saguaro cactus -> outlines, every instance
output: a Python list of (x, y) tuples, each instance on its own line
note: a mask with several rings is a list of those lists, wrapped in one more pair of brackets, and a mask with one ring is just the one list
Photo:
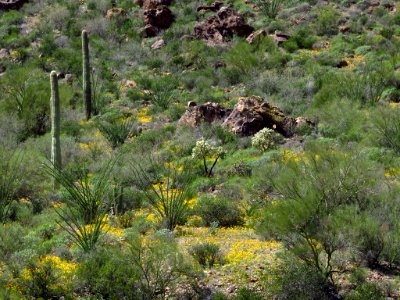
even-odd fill
[(86, 30), (82, 30), (82, 49), (83, 71), (83, 89), (84, 99), (86, 114), (86, 118), (88, 121), (91, 117), (92, 113), (92, 101), (91, 96), (92, 98), (90, 71), (90, 65), (89, 46), (89, 42), (88, 35)]
[(60, 104), (58, 84), (58, 79), (56, 71), (52, 71), (50, 75), (51, 93), (51, 99), (50, 103), (51, 113), (51, 161), (54, 166), (61, 169), (61, 156), (60, 133)]

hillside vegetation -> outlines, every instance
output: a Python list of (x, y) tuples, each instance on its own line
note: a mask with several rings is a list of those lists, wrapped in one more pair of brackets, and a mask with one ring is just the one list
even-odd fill
[(226, 0), (220, 2), (189, 0), (30, 0), (8, 9), (6, 2), (0, 0), (0, 299), (321, 299), (398, 299), (400, 290), (400, 2), (392, 0)]

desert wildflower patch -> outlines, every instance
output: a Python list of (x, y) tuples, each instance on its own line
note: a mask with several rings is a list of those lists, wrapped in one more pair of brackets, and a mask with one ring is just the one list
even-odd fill
[(264, 274), (269, 268), (273, 268), (276, 261), (275, 256), (277, 252), (281, 251), (282, 247), (280, 243), (273, 241), (266, 241), (259, 238), (252, 229), (242, 227), (222, 228), (212, 231), (208, 228), (202, 227), (180, 227), (176, 230), (181, 236), (178, 238), (181, 249), (185, 252), (189, 251), (193, 246), (204, 243), (210, 243), (218, 246), (222, 254), (224, 263), (214, 265), (214, 268), (205, 271), (207, 275), (206, 280), (212, 285), (219, 287), (223, 287), (228, 285), (245, 286), (249, 284), (259, 282)]

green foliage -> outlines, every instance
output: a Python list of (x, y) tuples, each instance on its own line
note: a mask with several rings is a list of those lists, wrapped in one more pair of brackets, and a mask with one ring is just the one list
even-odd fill
[(167, 160), (159, 158), (148, 160), (146, 165), (146, 160), (132, 162), (130, 165), (137, 187), (143, 192), (150, 206), (162, 219), (164, 227), (172, 231), (176, 225), (183, 222), (188, 210), (188, 202), (190, 194), (190, 183), (192, 179), (190, 166), (187, 163), (182, 166), (177, 165)]
[[(369, 207), (371, 199), (376, 191), (378, 180), (372, 164), (355, 151), (347, 151), (336, 148), (329, 144), (316, 143), (309, 145), (303, 157), (286, 161), (272, 163), (264, 178), (268, 178), (267, 182), (272, 185), (274, 192), (278, 193), (277, 203), (269, 205), (265, 213), (265, 219), (259, 230), (265, 235), (285, 240), (286, 247), (305, 263), (319, 272), (320, 276), (333, 284), (333, 274), (341, 269), (339, 252), (352, 245), (346, 242), (346, 237), (343, 232), (351, 232), (356, 228), (349, 226), (351, 220), (355, 220), (360, 211), (364, 211)], [(350, 233), (347, 239), (354, 237)]]
[(177, 282), (182, 278), (186, 277), (189, 282), (194, 279), (199, 275), (193, 268), (186, 258), (179, 252), (177, 244), (174, 239), (171, 232), (163, 230), (155, 233), (148, 242), (138, 236), (129, 237), (129, 250), (128, 261), (140, 270), (140, 278), (138, 284), (140, 293), (146, 299), (164, 299), (166, 294), (167, 290), (173, 291)]
[[(192, 158), (194, 159), (201, 160), (203, 164), (204, 171), (204, 175), (210, 177), (213, 175), (213, 170), (217, 163), (219, 159), (223, 159), (226, 155), (226, 151), (221, 147), (214, 147), (208, 142), (203, 139), (196, 142), (196, 146), (192, 150)], [(208, 166), (207, 159), (213, 161), (211, 167)]]
[(381, 300), (386, 299), (386, 298), (377, 283), (371, 282), (367, 282), (362, 284), (355, 289), (350, 292), (346, 297), (346, 299), (353, 300), (372, 299)]
[(337, 28), (338, 14), (335, 9), (331, 6), (327, 6), (325, 7), (319, 11), (318, 18), (316, 22), (316, 26), (318, 34), (321, 35), (331, 35), (336, 33), (337, 32)]
[(193, 245), (189, 250), (189, 252), (197, 262), (201, 265), (205, 267), (213, 267), (215, 264), (223, 262), (222, 254), (221, 253), (218, 245), (208, 242), (204, 242), (204, 243)]
[(132, 121), (127, 120), (121, 121), (118, 120), (109, 122), (108, 121), (96, 120), (96, 126), (103, 135), (107, 140), (112, 148), (115, 149), (120, 146), (124, 144), (127, 138), (138, 135), (139, 131), (136, 123)]
[(283, 0), (255, 0), (255, 3), (260, 10), (263, 15), (267, 16), (272, 19), (276, 17), (285, 1)]
[(269, 128), (264, 128), (255, 134), (252, 138), (252, 146), (264, 152), (274, 147), (277, 142), (281, 139), (279, 135), (273, 130)]
[(59, 223), (62, 228), (65, 229), (75, 243), (87, 252), (94, 248), (100, 237), (104, 223), (104, 219), (108, 211), (108, 206), (106, 200), (110, 190), (110, 185), (109, 178), (115, 162), (111, 161), (94, 177), (86, 172), (88, 171), (81, 168), (74, 174), (69, 171), (62, 170), (58, 167), (53, 165), (45, 165), (45, 171), (52, 177), (64, 188), (68, 196), (66, 200), (66, 205), (55, 209), (62, 222)]
[(11, 203), (12, 203), (16, 194), (17, 190), (20, 186), (22, 178), (21, 167), (20, 169), (21, 161), (21, 157), (18, 153), (0, 149), (0, 223), (5, 223), (9, 215)]
[(374, 126), (374, 132), (373, 137), (377, 145), (391, 149), (400, 154), (400, 111), (398, 108), (382, 107), (377, 110), (372, 119)]
[(206, 224), (209, 226), (214, 222), (218, 222), (219, 225), (225, 227), (234, 226), (243, 224), (242, 214), (239, 208), (235, 202), (225, 199), (217, 197), (206, 195), (202, 195), (199, 200), (196, 206), (196, 211)]

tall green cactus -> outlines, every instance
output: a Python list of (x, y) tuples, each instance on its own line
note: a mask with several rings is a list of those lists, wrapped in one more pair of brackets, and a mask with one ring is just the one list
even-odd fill
[(56, 71), (52, 71), (50, 75), (51, 93), (51, 99), (50, 103), (51, 113), (51, 161), (54, 166), (61, 169), (61, 156), (60, 133), (60, 101), (59, 96), (58, 79)]
[(84, 99), (86, 114), (86, 118), (88, 121), (91, 117), (92, 113), (92, 99), (90, 68), (89, 44), (89, 42), (88, 35), (86, 30), (82, 30), (82, 49), (83, 71), (83, 89)]

